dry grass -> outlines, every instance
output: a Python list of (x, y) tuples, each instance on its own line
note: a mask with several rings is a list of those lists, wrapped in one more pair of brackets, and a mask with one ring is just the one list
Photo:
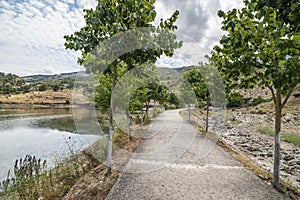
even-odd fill
[(62, 91), (56, 91), (58, 92), (50, 91), (43, 91), (33, 92), (22, 94), (4, 95), (0, 95), (0, 102), (3, 104), (41, 104), (39, 105), (51, 104), (55, 105), (60, 104), (67, 104), (67, 101), (71, 102), (72, 96), (72, 91), (70, 90), (66, 90)]

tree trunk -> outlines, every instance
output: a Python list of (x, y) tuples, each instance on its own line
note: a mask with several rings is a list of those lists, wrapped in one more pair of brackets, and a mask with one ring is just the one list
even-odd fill
[(109, 120), (109, 133), (107, 155), (107, 175), (109, 175), (111, 174), (112, 156), (112, 139), (114, 130), (113, 125), (113, 117), (114, 99), (114, 90), (116, 83), (116, 78), (117, 66), (115, 65), (114, 64), (113, 77), (111, 93), (110, 105)]
[(274, 181), (273, 184), (276, 189), (279, 189), (280, 187), (280, 182), (279, 178), (280, 174), (280, 139), (281, 123), (282, 109), (281, 100), (281, 96), (279, 91), (278, 90), (276, 95), (275, 110), (275, 142), (274, 159), (273, 180)]
[(188, 115), (189, 113), (189, 120), (190, 122), (191, 114), (191, 107), (189, 103), (188, 107), (189, 107), (188, 111), (189, 109)]
[(206, 109), (207, 107), (206, 112), (206, 132), (208, 132), (208, 125), (209, 121), (208, 123), (209, 111), (209, 100), (207, 97), (206, 105)]
[(127, 129), (130, 141), (132, 140), (132, 139), (131, 126), (130, 128), (131, 124), (131, 120), (128, 109), (126, 109), (127, 124)]
[(145, 118), (144, 122), (146, 122), (150, 120), (150, 115), (149, 106), (150, 102), (146, 102), (146, 115), (145, 113), (146, 118)]

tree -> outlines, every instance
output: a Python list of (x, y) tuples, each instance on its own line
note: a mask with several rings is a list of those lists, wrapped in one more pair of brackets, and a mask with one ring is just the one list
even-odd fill
[[(108, 175), (111, 171), (112, 142), (113, 126), (114, 88), (116, 84), (118, 67), (121, 65), (126, 65), (128, 70), (138, 65), (149, 61), (154, 63), (158, 57), (165, 53), (168, 56), (172, 56), (175, 49), (180, 47), (181, 43), (176, 41), (176, 36), (171, 34), (165, 34), (169, 31), (173, 31), (177, 28), (174, 24), (180, 12), (176, 11), (168, 20), (162, 20), (159, 26), (155, 27), (152, 22), (154, 21), (156, 14), (154, 7), (155, 0), (146, 1), (140, 0), (131, 1), (133, 0), (98, 0), (98, 4), (95, 9), (84, 10), (86, 26), (73, 34), (64, 37), (66, 40), (65, 46), (67, 49), (80, 50), (82, 55), (77, 61), (83, 65), (89, 73), (102, 72), (103, 68), (108, 64), (108, 68), (104, 69), (104, 73), (112, 73), (111, 95), (109, 106), (109, 130), (108, 153), (107, 159)], [(146, 39), (152, 48), (136, 48), (129, 52), (120, 53), (129, 46), (142, 47)], [(144, 31), (136, 30), (138, 27), (149, 28)], [(164, 45), (158, 45), (159, 41), (163, 41)], [(122, 32), (126, 34), (120, 35)], [(119, 55), (116, 57), (111, 55)], [(131, 32), (129, 30), (135, 30)]]
[(183, 74), (183, 76), (191, 85), (194, 91), (199, 105), (203, 104), (203, 102), (206, 102), (206, 133), (208, 130), (208, 123), (209, 107), (210, 103), (209, 98), (209, 93), (208, 88), (205, 82), (202, 77), (201, 73), (195, 67), (191, 69)]
[(298, 0), (286, 1), (244, 0), (245, 7), (239, 10), (234, 9), (227, 12), (219, 11), (218, 15), (223, 18), (222, 25), (222, 29), (228, 33), (220, 39), (221, 46), (215, 46), (212, 54), (212, 58), (214, 62), (218, 67), (223, 76), (224, 80), (232, 86), (242, 88), (248, 88), (252, 85), (257, 85), (261, 87), (266, 87), (271, 91), (275, 109), (275, 140), (274, 163), (274, 187), (279, 189), (280, 142), (280, 137), (282, 110), (289, 98), (293, 90), (300, 81), (300, 72), (299, 68), (300, 62), (300, 38), (299, 27), (300, 15), (299, 13), (300, 5)]
[[(126, 124), (127, 128), (127, 132), (130, 136), (130, 140), (132, 139), (131, 128), (130, 129), (131, 122), (131, 118), (130, 113), (143, 109), (146, 98), (146, 93), (144, 89), (143, 91), (144, 85), (150, 85), (154, 83), (158, 82), (158, 70), (156, 66), (152, 63), (146, 63), (141, 66), (138, 66), (125, 73), (118, 81), (115, 87), (115, 107), (118, 121), (118, 125)], [(125, 113), (125, 117), (123, 117)]]
[(172, 93), (168, 93), (167, 99), (167, 103), (168, 103), (170, 107), (175, 106), (175, 108), (179, 108), (179, 102), (178, 98), (177, 98), (175, 93), (171, 92)]

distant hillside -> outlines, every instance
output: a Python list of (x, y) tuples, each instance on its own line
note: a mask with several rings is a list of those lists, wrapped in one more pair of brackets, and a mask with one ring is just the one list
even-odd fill
[(36, 75), (20, 77), (27, 82), (31, 83), (36, 82), (42, 82), (54, 80), (58, 80), (76, 77), (76, 75), (84, 74), (86, 72), (82, 72), (76, 72), (66, 73), (51, 75)]
[(179, 90), (179, 87), (181, 83), (180, 78), (182, 78), (184, 72), (185, 72), (194, 67), (192, 66), (186, 66), (188, 67), (174, 68), (158, 68), (160, 79), (161, 83), (168, 87), (169, 90), (176, 93), (177, 90)]
[(13, 94), (19, 94), (37, 91), (43, 91), (50, 90), (56, 92), (56, 91), (69, 90), (73, 89), (75, 79), (78, 74), (83, 76), (84, 72), (79, 72), (65, 73), (53, 75), (34, 75), (30, 76), (20, 77), (14, 74), (9, 73), (7, 74), (0, 72), (0, 94), (10, 95)]
[[(86, 73), (82, 71), (80, 72), (76, 72), (66, 73), (51, 75), (41, 75), (43, 74), (27, 76), (20, 77), (27, 82), (31, 83), (38, 82), (43, 82), (53, 80), (59, 80), (69, 78), (76, 77), (77, 73), (79, 75)], [(192, 66), (188, 66), (190, 67), (172, 68), (158, 68), (159, 70), (160, 76), (162, 81), (173, 79), (177, 79), (175, 78), (179, 75), (180, 76), (185, 72), (192, 68)]]
[[(43, 74), (27, 76), (20, 77), (14, 74), (8, 73), (10, 74), (5, 74), (0, 72), (0, 94), (16, 94), (25, 93), (33, 91), (43, 91), (47, 90), (58, 91), (65, 90), (65, 89), (69, 90), (73, 89), (74, 83), (77, 75), (82, 76), (86, 73), (82, 71), (80, 72), (74, 72), (66, 73), (51, 75), (43, 75)], [(176, 90), (180, 84), (179, 77), (182, 77), (182, 74), (192, 68), (190, 65), (189, 67), (173, 68), (158, 68), (161, 82), (167, 86), (171, 91), (176, 91)]]

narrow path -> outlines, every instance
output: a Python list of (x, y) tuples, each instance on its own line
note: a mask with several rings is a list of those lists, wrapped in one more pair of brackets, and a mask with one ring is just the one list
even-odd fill
[(144, 135), (140, 145), (136, 153), (130, 159), (123, 172), (109, 194), (106, 199), (108, 200), (127, 199), (154, 199), (194, 199), (209, 200), (216, 199), (220, 200), (237, 199), (247, 199), (252, 200), (259, 199), (263, 200), (272, 199), (288, 199), (259, 178), (251, 172), (246, 169), (238, 162), (213, 142), (203, 136), (191, 125), (180, 117), (178, 110), (164, 112), (156, 119), (151, 124), (149, 129)]

